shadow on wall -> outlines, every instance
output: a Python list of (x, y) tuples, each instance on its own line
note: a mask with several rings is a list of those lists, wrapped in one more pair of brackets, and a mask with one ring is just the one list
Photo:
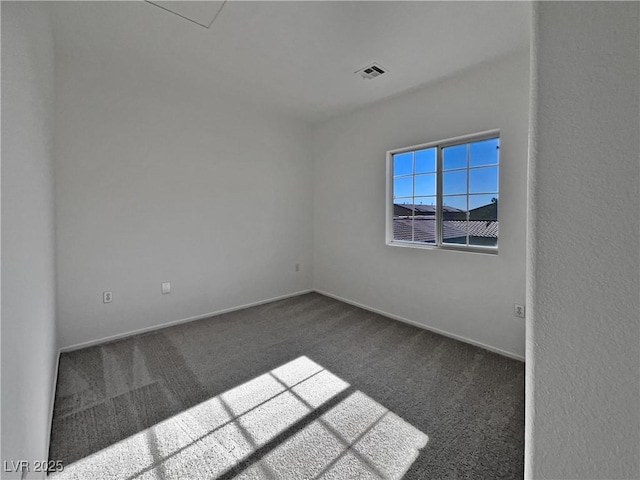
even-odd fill
[(51, 478), (135, 479), (206, 478), (400, 478), (404, 475), (428, 441), (428, 436), (304, 355), (296, 359), (92, 454), (65, 466), (64, 470), (54, 474)]

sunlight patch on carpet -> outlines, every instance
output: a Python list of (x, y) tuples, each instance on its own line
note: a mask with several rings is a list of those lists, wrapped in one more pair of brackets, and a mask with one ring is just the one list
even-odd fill
[[(348, 383), (306, 357), (302, 356), (100, 451), (66, 466), (64, 471), (51, 475), (53, 479), (79, 478), (132, 480), (136, 479), (215, 478), (224, 474), (284, 432), (296, 425), (316, 409), (350, 387)], [(426, 435), (361, 392), (356, 391), (308, 425), (267, 452), (262, 458), (237, 476), (243, 479), (278, 478), (402, 478), (428, 440)]]

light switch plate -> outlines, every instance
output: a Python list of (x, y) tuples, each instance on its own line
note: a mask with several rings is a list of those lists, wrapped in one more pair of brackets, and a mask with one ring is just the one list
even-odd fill
[(170, 294), (171, 292), (171, 283), (169, 282), (163, 282), (161, 285), (161, 291), (163, 295), (166, 294)]

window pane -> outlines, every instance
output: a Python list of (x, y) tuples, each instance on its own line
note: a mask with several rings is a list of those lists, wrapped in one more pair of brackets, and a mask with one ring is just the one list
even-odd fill
[(469, 193), (479, 193), (498, 192), (498, 167), (485, 167), (481, 168), (469, 169)]
[(413, 237), (413, 199), (411, 198), (394, 199), (393, 226), (393, 236), (394, 240), (405, 241), (412, 241)]
[(470, 144), (470, 166), (479, 166), (483, 165), (496, 164), (498, 163), (499, 143), (499, 137), (475, 142)]
[(393, 200), (394, 204), (394, 211), (402, 212), (406, 212), (404, 213), (394, 213), (394, 215), (406, 215), (410, 213), (406, 213), (409, 209), (412, 213), (413, 207), (413, 200), (412, 196), (407, 198), (396, 198)]
[(443, 243), (448, 244), (456, 244), (467, 245), (466, 221), (456, 222), (459, 224), (454, 226), (454, 222), (446, 222), (446, 220), (443, 224)]
[(469, 195), (469, 208), (472, 213), (478, 209), (483, 209), (477, 211), (486, 211), (490, 209), (497, 211), (498, 194), (489, 194), (487, 195)]
[(409, 176), (407, 177), (402, 177), (394, 178), (393, 194), (394, 198), (397, 197), (404, 197), (413, 196), (413, 176)]
[(409, 242), (413, 240), (412, 225), (413, 220), (412, 217), (393, 217), (393, 239), (399, 241), (407, 241)]
[(442, 152), (443, 156), (443, 169), (445, 170), (457, 168), (465, 168), (467, 165), (467, 148), (468, 144), (462, 144), (443, 148)]
[(469, 239), (471, 245), (484, 246), (497, 246), (498, 238), (498, 195), (470, 195), (469, 202), (470, 204)]
[(458, 196), (443, 197), (443, 220), (442, 224), (443, 232), (443, 243), (454, 244), (467, 244), (467, 195), (460, 195)]
[(393, 175), (402, 175), (409, 174), (413, 173), (413, 152), (405, 152), (407, 153), (395, 154), (393, 156)]
[(443, 243), (450, 244), (458, 244), (467, 245), (467, 220), (443, 220)]
[(451, 209), (456, 209), (466, 211), (467, 203), (467, 195), (456, 195), (454, 196), (443, 196), (443, 207), (448, 207)]
[(467, 193), (467, 170), (459, 170), (457, 171), (447, 172), (443, 173), (442, 177), (443, 181), (443, 194)]
[(497, 234), (498, 236), (497, 229), (498, 226), (496, 221), (495, 226), (495, 231), (494, 236), (477, 236), (472, 232), (470, 232), (469, 241), (470, 245), (480, 246), (497, 247), (498, 241)]
[(436, 172), (436, 147), (417, 151), (415, 153), (415, 172), (418, 173)]
[(467, 195), (458, 195), (454, 196), (443, 196), (443, 220), (466, 220), (467, 218), (466, 214), (467, 208)]
[(429, 244), (434, 244), (436, 241), (436, 225), (435, 216), (414, 216), (414, 242)]
[(436, 196), (430, 196), (428, 197), (414, 197), (414, 207), (416, 211), (416, 215), (429, 215), (434, 216), (436, 211)]
[(424, 175), (415, 175), (415, 186), (414, 195), (419, 196), (427, 196), (436, 194), (436, 174), (428, 174)]

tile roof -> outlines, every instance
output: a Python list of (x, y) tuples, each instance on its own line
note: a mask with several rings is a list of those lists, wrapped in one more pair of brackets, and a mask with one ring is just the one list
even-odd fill
[[(479, 220), (473, 221), (474, 220), (468, 222), (469, 235), (474, 237), (497, 238), (498, 236), (498, 222), (489, 220)], [(443, 223), (449, 223), (463, 231), (467, 222), (458, 220), (453, 220)]]
[[(436, 237), (436, 223), (433, 217), (401, 217), (393, 219), (393, 231), (394, 239), (412, 241), (412, 219), (413, 221), (413, 241), (428, 243), (435, 243)], [(498, 238), (498, 221), (468, 221), (469, 234), (474, 237)], [(466, 236), (466, 226), (467, 222), (463, 220), (445, 220), (443, 223), (443, 236), (445, 240)]]

